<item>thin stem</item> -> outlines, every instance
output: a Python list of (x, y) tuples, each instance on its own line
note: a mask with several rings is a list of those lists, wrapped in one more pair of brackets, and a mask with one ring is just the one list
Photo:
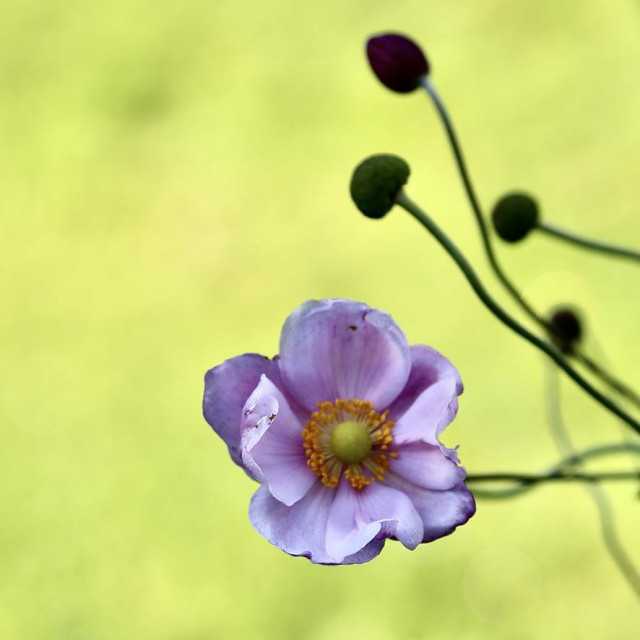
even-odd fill
[(455, 157), (456, 163), (479, 228), (486, 253), (492, 269), (498, 278), (528, 316), (544, 329), (549, 329), (548, 324), (524, 298), (504, 272), (496, 257), (484, 217), (466, 166), (461, 146), (459, 142), (451, 119), (444, 104), (428, 76), (424, 76), (421, 83), (433, 102), (445, 129)]
[(581, 464), (591, 459), (615, 454), (632, 453), (640, 453), (640, 444), (630, 443), (625, 442), (623, 443), (614, 443), (607, 445), (601, 445), (592, 447), (578, 452), (574, 452), (568, 455), (557, 464), (555, 469), (560, 469)]
[(640, 434), (640, 423), (592, 385), (564, 359), (554, 347), (534, 335), (507, 313), (488, 293), (468, 261), (458, 248), (428, 215), (424, 212), (401, 190), (396, 197), (396, 203), (401, 206), (417, 219), (437, 240), (463, 272), (467, 280), (476, 294), (489, 310), (504, 324), (547, 355), (572, 379), (587, 393), (599, 403), (625, 422), (634, 430)]
[(557, 239), (563, 240), (589, 250), (595, 251), (617, 257), (624, 258), (640, 262), (640, 251), (632, 249), (617, 246), (591, 239), (559, 228), (545, 222), (539, 222), (537, 228), (548, 235)]
[[(593, 499), (600, 519), (601, 531), (606, 548), (637, 597), (640, 597), (640, 577), (625, 549), (619, 537), (615, 524), (614, 514), (609, 500), (604, 488), (596, 484), (587, 484), (585, 489)], [(561, 453), (575, 455), (576, 451), (570, 435), (562, 416), (559, 379), (557, 374), (557, 370), (548, 363), (547, 370), (547, 407), (549, 427), (557, 448)], [(582, 465), (582, 461), (576, 464)], [(640, 479), (640, 473), (636, 472)]]
[[(539, 315), (533, 307), (528, 303), (503, 270), (496, 257), (484, 217), (469, 174), (459, 141), (450, 116), (443, 101), (428, 76), (424, 76), (420, 84), (426, 91), (434, 104), (448, 137), (463, 184), (477, 223), (488, 259), (495, 274), (514, 299), (526, 313), (529, 317), (547, 332), (551, 332), (552, 328), (547, 319)], [(590, 370), (613, 388), (640, 406), (636, 401), (637, 395), (631, 390), (598, 366), (590, 366)], [(640, 259), (640, 254), (629, 250), (616, 248), (600, 243), (595, 243), (601, 250), (605, 250), (629, 257)], [(563, 232), (541, 224), (540, 229), (549, 233), (556, 231), (560, 236)], [(576, 242), (580, 242), (584, 245), (592, 242), (572, 236)], [(572, 354), (577, 357), (581, 355), (577, 352)]]
[[(546, 475), (550, 476), (591, 459), (617, 454), (636, 453), (640, 454), (640, 444), (626, 443), (613, 443), (613, 444), (597, 446), (574, 453), (564, 458), (547, 471)], [(515, 486), (504, 489), (474, 489), (473, 493), (476, 498), (501, 499), (515, 497), (529, 491), (540, 483), (532, 483), (524, 484), (519, 482)], [(470, 478), (476, 478), (477, 476), (471, 474)]]
[(598, 486), (588, 486), (592, 493), (601, 519), (601, 528), (604, 541), (606, 546), (618, 567), (633, 590), (638, 598), (640, 598), (640, 575), (631, 561), (619, 538), (615, 527), (614, 516), (611, 505), (602, 488)]
[[(619, 424), (618, 426), (620, 430), (621, 437), (621, 441), (627, 444), (632, 445), (638, 442), (635, 435), (628, 432), (625, 425)], [(640, 460), (631, 456), (629, 461), (634, 470), (640, 472)], [(605, 355), (603, 353), (602, 358), (605, 366), (609, 366)], [(624, 393), (620, 392), (619, 393), (623, 399), (628, 399), (628, 395)]]
[(582, 352), (577, 350), (572, 350), (571, 355), (595, 375), (599, 377), (615, 391), (627, 400), (633, 403), (636, 407), (640, 408), (640, 395), (627, 385), (618, 380), (604, 369), (596, 362), (588, 356)]
[(549, 473), (539, 474), (523, 474), (506, 472), (504, 473), (493, 473), (467, 474), (466, 482), (488, 482), (495, 481), (502, 482), (507, 481), (518, 482), (524, 485), (532, 485), (544, 482), (565, 482), (584, 481), (591, 482), (610, 481), (633, 480), (640, 480), (640, 474), (637, 472), (606, 472), (592, 473), (569, 470), (560, 470)]

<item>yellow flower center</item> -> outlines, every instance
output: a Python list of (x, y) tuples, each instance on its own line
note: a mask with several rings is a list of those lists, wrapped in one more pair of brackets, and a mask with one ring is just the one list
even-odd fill
[(368, 456), (372, 448), (372, 439), (367, 425), (359, 422), (345, 421), (334, 427), (331, 433), (330, 440), (331, 448), (337, 458), (344, 463), (356, 463), (361, 461)]
[(389, 465), (389, 459), (397, 457), (397, 453), (389, 451), (392, 440), (391, 430), (394, 425), (393, 421), (387, 419), (388, 411), (381, 413), (375, 412), (372, 403), (357, 399), (337, 399), (334, 403), (328, 402), (318, 403), (318, 410), (312, 413), (302, 433), (307, 463), (320, 478), (324, 485), (333, 488), (337, 487), (343, 474), (347, 481), (356, 489), (361, 489), (377, 479), (382, 480)]

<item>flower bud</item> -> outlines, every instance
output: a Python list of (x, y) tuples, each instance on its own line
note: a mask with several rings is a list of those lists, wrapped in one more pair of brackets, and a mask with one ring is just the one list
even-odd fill
[(565, 307), (555, 309), (550, 318), (549, 323), (551, 334), (551, 339), (562, 352), (567, 353), (571, 352), (573, 348), (580, 340), (582, 336), (582, 328), (579, 315), (573, 310)]
[(371, 68), (381, 83), (391, 90), (400, 93), (408, 93), (414, 91), (420, 84), (420, 80), (429, 73), (430, 66), (424, 54), (418, 45), (408, 38), (400, 34), (388, 33), (370, 38), (366, 45), (366, 52)]
[(354, 171), (351, 179), (350, 188), (351, 197), (358, 208), (365, 216), (376, 219), (382, 217), (394, 206), (396, 197), (398, 193), (406, 183), (410, 174), (410, 167), (404, 160), (397, 156), (389, 154), (380, 154), (369, 157), (359, 164)]
[(538, 224), (539, 215), (537, 203), (530, 196), (520, 193), (512, 193), (501, 198), (494, 207), (492, 214), (492, 219), (495, 231), (500, 238), (510, 243), (515, 243), (525, 238)]

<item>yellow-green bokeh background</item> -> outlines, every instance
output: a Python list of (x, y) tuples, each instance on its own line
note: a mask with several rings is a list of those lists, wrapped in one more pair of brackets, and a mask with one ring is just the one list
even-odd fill
[[(204, 370), (242, 352), (276, 353), (281, 324), (290, 311), (307, 298), (349, 297), (390, 311), (412, 341), (432, 344), (456, 362), (467, 385), (458, 418), (445, 435), (470, 470), (538, 470), (557, 457), (545, 426), (543, 361), (539, 355), (500, 326), (480, 305), (444, 253), (400, 210), (376, 223), (356, 215), (346, 190), (351, 167), (368, 153), (390, 151), (407, 157), (413, 168), (410, 192), (434, 214), (496, 290), (442, 132), (424, 96), (392, 96), (373, 80), (362, 54), (365, 36), (389, 28), (410, 33), (424, 45), (433, 62), (435, 80), (456, 118), (482, 201), (488, 206), (504, 191), (518, 186), (537, 193), (550, 220), (598, 237), (639, 245), (638, 170), (640, 163), (640, 5), (632, 0), (547, 2), (494, 0), (260, 2), (130, 0), (112, 3), (45, 0), (0, 3), (0, 425), (0, 635), (4, 640), (251, 639), (637, 638), (640, 617), (636, 601), (603, 548), (593, 505), (580, 487), (544, 487), (513, 503), (481, 503), (474, 519), (454, 535), (411, 552), (391, 542), (379, 558), (365, 566), (326, 568), (288, 557), (254, 533), (245, 514), (254, 485), (229, 460), (224, 447), (200, 416)], [(534, 238), (518, 249), (499, 247), (502, 260), (537, 306), (567, 300), (586, 306), (598, 341), (590, 346), (627, 379), (638, 381), (639, 278), (637, 268)], [(567, 383), (564, 387), (566, 417), (576, 438), (584, 445), (620, 436), (616, 422)], [(637, 564), (640, 518), (635, 486), (610, 487), (622, 535)]]

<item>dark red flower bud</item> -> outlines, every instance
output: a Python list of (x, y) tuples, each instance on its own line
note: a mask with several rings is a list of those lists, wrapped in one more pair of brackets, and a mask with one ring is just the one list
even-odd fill
[(430, 66), (424, 54), (418, 45), (408, 38), (399, 34), (389, 33), (373, 37), (368, 40), (366, 47), (366, 51), (369, 62), (373, 71), (382, 84), (393, 91), (401, 93), (409, 93), (416, 89), (420, 84), (421, 79), (429, 73)]

